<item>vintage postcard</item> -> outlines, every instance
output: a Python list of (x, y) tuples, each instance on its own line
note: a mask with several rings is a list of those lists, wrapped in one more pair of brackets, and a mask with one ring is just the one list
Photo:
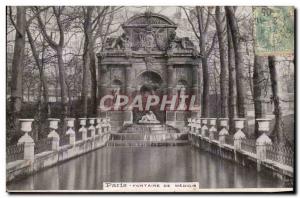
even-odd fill
[(216, 192), (295, 192), (295, 67), (295, 8), (290, 6), (137, 6), (6, 6), (6, 188), (8, 192), (161, 192), (175, 193)]

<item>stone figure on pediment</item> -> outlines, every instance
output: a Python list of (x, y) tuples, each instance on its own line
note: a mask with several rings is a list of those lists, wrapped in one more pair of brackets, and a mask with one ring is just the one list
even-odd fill
[(107, 38), (106, 42), (105, 44), (106, 48), (111, 49), (122, 49), (129, 50), (131, 47), (131, 42), (130, 42), (128, 37), (127, 37), (126, 33), (123, 33), (122, 35), (117, 38)]

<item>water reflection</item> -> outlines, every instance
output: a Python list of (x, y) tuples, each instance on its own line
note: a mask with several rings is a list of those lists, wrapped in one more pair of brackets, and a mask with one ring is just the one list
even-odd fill
[(102, 182), (195, 182), (199, 182), (200, 188), (229, 188), (236, 187), (240, 188), (271, 187), (283, 187), (283, 183), (280, 180), (269, 175), (259, 174), (254, 170), (237, 165), (232, 162), (218, 158), (218, 157), (189, 146), (180, 146), (176, 147), (106, 147), (79, 157), (54, 167), (47, 169), (25, 179), (9, 184), (7, 189), (16, 190), (79, 190), (102, 189)]

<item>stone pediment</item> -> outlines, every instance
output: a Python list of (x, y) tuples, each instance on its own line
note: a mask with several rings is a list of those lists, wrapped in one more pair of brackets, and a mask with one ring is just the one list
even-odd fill
[(120, 36), (116, 38), (107, 38), (106, 45), (104, 51), (121, 51), (132, 52), (136, 51), (140, 52), (151, 53), (157, 51), (162, 51), (166, 53), (166, 55), (171, 56), (175, 53), (190, 53), (194, 55), (197, 55), (195, 47), (188, 37), (179, 38), (176, 34), (177, 25), (167, 17), (156, 13), (147, 12), (145, 13), (136, 15), (132, 17), (126, 22), (122, 26), (124, 33)]
[(177, 28), (177, 25), (167, 17), (163, 15), (155, 13), (147, 12), (143, 14), (138, 14), (132, 17), (125, 23), (122, 26), (124, 29), (134, 27), (145, 27), (149, 25), (151, 25), (154, 27), (164, 27)]

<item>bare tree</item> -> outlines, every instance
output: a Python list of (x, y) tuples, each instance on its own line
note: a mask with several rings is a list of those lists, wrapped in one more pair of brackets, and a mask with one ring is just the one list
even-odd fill
[(39, 53), (37, 50), (35, 45), (34, 40), (30, 31), (29, 26), (26, 28), (27, 38), (28, 36), (28, 41), (30, 45), (32, 53), (32, 55), (38, 68), (39, 72), (39, 76), (41, 83), (43, 95), (45, 106), (46, 107), (42, 108), (44, 113), (47, 115), (50, 115), (50, 111), (49, 98), (48, 90), (47, 79), (44, 72), (43, 61), (44, 54), (45, 50), (45, 44), (43, 40), (42, 45), (42, 57), (41, 61), (39, 57)]
[(25, 36), (26, 22), (26, 8), (22, 6), (20, 6), (16, 8), (16, 24), (13, 20), (11, 7), (10, 10), (10, 16), (11, 22), (15, 28), (16, 32), (15, 36), (15, 40), (13, 56), (12, 65), (12, 71), (11, 96), (11, 101), (10, 106), (11, 104), (12, 119), (14, 123), (19, 114), (21, 110), (22, 102), (22, 78), (23, 64), (24, 56), (25, 42), (26, 34)]
[(235, 65), (235, 61), (234, 57), (235, 57), (233, 45), (232, 37), (229, 24), (228, 25), (228, 20), (227, 23), (227, 29), (228, 55), (228, 101), (228, 107), (229, 127), (229, 131), (233, 131), (234, 127), (234, 118), (236, 114), (236, 80)]
[[(209, 27), (211, 23), (212, 13), (213, 8), (211, 7), (210, 6), (207, 10), (205, 7), (196, 6), (195, 8), (188, 13), (186, 8), (182, 7), (186, 15), (194, 33), (199, 42), (200, 51), (202, 64), (203, 91), (202, 92), (203, 96), (202, 103), (202, 117), (208, 117), (209, 115), (209, 82), (210, 84), (208, 65), (208, 58), (211, 53), (212, 50), (216, 40), (216, 34), (213, 35), (213, 38), (211, 42), (210, 47), (207, 47), (208, 43), (208, 35)], [(196, 24), (198, 28), (196, 30), (196, 28), (192, 19), (192, 17), (196, 17)]]
[[(65, 76), (64, 62), (63, 57), (64, 37), (64, 29), (61, 18), (64, 7), (52, 7), (53, 12), (54, 14), (55, 20), (59, 30), (59, 39), (58, 44), (47, 32), (46, 27), (44, 23), (41, 18), (40, 14), (37, 15), (39, 26), (43, 35), (45, 39), (53, 50), (55, 50), (57, 56), (57, 60), (59, 75), (60, 92), (61, 100), (62, 111), (61, 113), (62, 117), (66, 116), (68, 112), (67, 97), (66, 89)], [(36, 8), (37, 12), (39, 9), (37, 6)]]
[[(255, 115), (255, 119), (259, 118), (263, 118), (267, 115), (266, 114), (264, 107), (263, 108), (264, 102), (264, 83), (265, 79), (264, 74), (264, 69), (268, 63), (268, 61), (266, 57), (259, 56), (255, 55), (254, 61), (253, 78), (253, 95), (254, 105)], [(256, 122), (254, 134), (256, 138), (257, 137), (260, 135), (258, 131), (258, 126)]]
[(111, 30), (110, 27), (112, 23), (115, 12), (122, 7), (113, 7), (105, 6), (103, 7), (82, 7), (83, 15), (83, 25), (84, 37), (83, 60), (83, 70), (82, 93), (82, 107), (84, 117), (88, 114), (87, 110), (87, 106), (88, 94), (86, 87), (88, 86), (88, 79), (89, 73), (91, 78), (91, 104), (92, 110), (91, 114), (96, 115), (97, 111), (97, 83), (96, 60), (95, 47), (97, 38), (100, 38), (102, 42), (102, 46), (105, 41), (107, 36), (113, 32), (118, 30), (118, 28), (115, 30)]
[(228, 117), (227, 99), (228, 95), (227, 75), (227, 71), (228, 67), (226, 59), (226, 48), (225, 46), (226, 42), (226, 38), (224, 34), (226, 33), (226, 20), (225, 16), (221, 14), (221, 8), (217, 5), (215, 12), (216, 16), (216, 20), (215, 20), (219, 46), (220, 62), (220, 90), (221, 94), (220, 98), (221, 106), (221, 117)]
[(275, 123), (272, 134), (274, 140), (273, 140), (275, 144), (280, 144), (282, 145), (286, 143), (286, 138), (285, 138), (283, 130), (284, 130), (284, 125), (282, 111), (280, 95), (280, 91), (279, 82), (278, 72), (276, 66), (276, 58), (273, 56), (269, 56), (268, 59), (270, 74), (271, 83), (272, 91), (272, 100), (274, 103), (274, 107)]
[(243, 70), (243, 56), (242, 52), (241, 39), (239, 31), (237, 19), (235, 15), (235, 12), (234, 7), (230, 6), (226, 6), (225, 8), (226, 14), (232, 37), (234, 51), (235, 53), (235, 61), (236, 77), (237, 97), (237, 111), (238, 117), (245, 117), (246, 112), (245, 111), (245, 86)]

